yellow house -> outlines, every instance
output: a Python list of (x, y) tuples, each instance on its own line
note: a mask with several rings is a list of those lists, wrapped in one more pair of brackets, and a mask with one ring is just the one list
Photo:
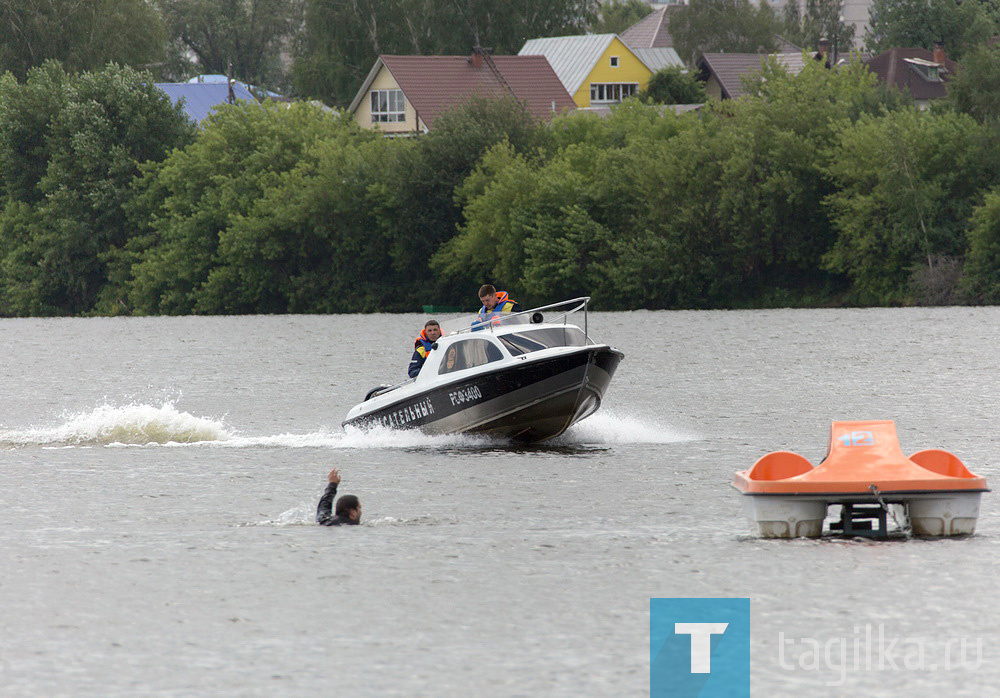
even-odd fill
[(534, 39), (527, 41), (519, 52), (519, 56), (544, 55), (578, 108), (600, 107), (618, 103), (644, 89), (653, 72), (669, 66), (684, 66), (673, 48), (630, 49), (615, 33)]

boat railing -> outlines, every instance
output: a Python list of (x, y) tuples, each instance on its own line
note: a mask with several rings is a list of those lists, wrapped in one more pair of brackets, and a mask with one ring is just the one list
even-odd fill
[[(500, 315), (485, 321), (474, 318), (460, 318), (441, 323), (443, 335), (450, 335), (484, 331), (493, 332), (500, 328), (514, 325), (537, 324), (569, 324), (569, 317), (582, 312), (583, 328), (588, 343), (595, 343), (589, 338), (587, 308), (591, 297), (579, 297), (518, 312)], [(554, 315), (550, 311), (556, 311)]]

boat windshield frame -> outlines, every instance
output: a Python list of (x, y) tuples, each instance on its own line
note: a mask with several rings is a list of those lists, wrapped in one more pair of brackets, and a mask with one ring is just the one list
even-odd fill
[[(485, 322), (478, 319), (478, 315), (471, 319), (464, 317), (442, 322), (442, 334), (446, 336), (487, 331), (495, 334), (498, 329), (507, 328), (513, 325), (558, 324), (580, 326), (569, 322), (569, 317), (582, 312), (583, 319), (583, 331), (587, 345), (597, 345), (589, 336), (588, 307), (590, 296), (571, 299), (514, 313), (504, 314)], [(545, 316), (542, 311), (550, 311), (557, 308), (557, 313), (551, 318)]]
[[(477, 315), (471, 320), (467, 317), (458, 318), (441, 322), (442, 336), (448, 336), (485, 331), (495, 334), (496, 329), (503, 327), (542, 324), (550, 325), (557, 324), (570, 325), (568, 318), (575, 313), (583, 313), (583, 330), (585, 338), (585, 346), (598, 344), (589, 337), (587, 309), (591, 296), (572, 299), (534, 308), (529, 310), (502, 315), (486, 324), (479, 321)], [(416, 378), (410, 378), (399, 383), (379, 389), (372, 397), (376, 397), (389, 393), (414, 382)], [(535, 319), (535, 314), (558, 308), (565, 308), (552, 319), (545, 318)]]

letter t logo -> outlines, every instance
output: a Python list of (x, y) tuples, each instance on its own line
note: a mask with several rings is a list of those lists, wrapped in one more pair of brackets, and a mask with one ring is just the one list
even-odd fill
[(711, 673), (711, 636), (715, 634), (723, 635), (729, 624), (725, 623), (676, 623), (674, 628), (676, 635), (689, 634), (691, 638), (691, 673)]

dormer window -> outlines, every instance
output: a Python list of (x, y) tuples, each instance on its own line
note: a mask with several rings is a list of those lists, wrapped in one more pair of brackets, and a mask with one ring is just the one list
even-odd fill
[(941, 70), (942, 64), (917, 58), (904, 58), (903, 60), (914, 70), (926, 80), (932, 82), (939, 82), (942, 80), (941, 75)]
[(615, 68), (619, 67), (619, 57), (617, 56), (611, 56), (610, 59), (610, 67)]

